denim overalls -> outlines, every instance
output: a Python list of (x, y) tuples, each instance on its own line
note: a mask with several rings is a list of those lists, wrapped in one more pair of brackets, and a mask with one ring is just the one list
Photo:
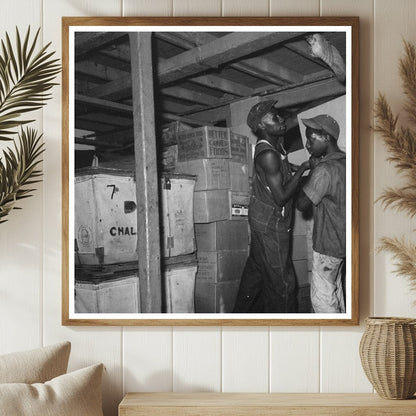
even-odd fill
[(237, 297), (234, 312), (239, 313), (251, 312), (282, 313), (297, 312), (296, 291), (296, 280), (290, 255), (290, 248), (292, 213), (292, 200), (288, 201), (284, 207), (280, 207), (275, 203), (270, 190), (266, 184), (264, 173), (256, 163), (257, 156), (265, 150), (273, 150), (281, 160), (281, 171), (283, 178), (283, 186), (291, 177), (290, 165), (285, 155), (279, 151), (266, 140), (259, 140), (256, 145), (254, 160), (254, 167), (251, 198), (249, 208), (249, 221), (251, 232), (251, 238), (250, 253), (243, 272)]

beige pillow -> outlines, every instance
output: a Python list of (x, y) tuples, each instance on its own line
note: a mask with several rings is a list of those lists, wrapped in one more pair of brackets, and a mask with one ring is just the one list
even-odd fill
[(27, 416), (103, 416), (102, 407), (102, 400), (101, 385), (103, 368), (103, 364), (98, 364), (60, 376), (43, 384), (41, 383), (30, 384), (18, 383), (10, 383), (0, 384), (0, 415)]
[(28, 351), (6, 354), (0, 356), (0, 383), (42, 383), (66, 373), (67, 369), (71, 346), (70, 342), (64, 342)]

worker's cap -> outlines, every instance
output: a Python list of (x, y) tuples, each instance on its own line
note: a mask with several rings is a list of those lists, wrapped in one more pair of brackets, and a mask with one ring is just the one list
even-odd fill
[(254, 105), (250, 110), (247, 117), (247, 124), (252, 130), (256, 130), (261, 120), (274, 106), (278, 102), (275, 100), (265, 100), (267, 101), (262, 101)]
[(301, 119), (305, 126), (306, 126), (316, 130), (322, 130), (329, 134), (337, 140), (339, 136), (340, 130), (339, 125), (336, 120), (327, 114), (319, 115), (315, 117), (308, 119)]

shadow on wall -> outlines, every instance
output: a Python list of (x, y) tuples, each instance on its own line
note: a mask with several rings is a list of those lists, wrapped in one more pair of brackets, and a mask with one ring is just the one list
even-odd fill
[(129, 392), (173, 392), (171, 391), (180, 392), (216, 392), (213, 389), (206, 386), (195, 384), (191, 384), (180, 378), (172, 375), (170, 370), (155, 372), (144, 380), (140, 380), (140, 376), (125, 367), (124, 371), (125, 387), (124, 385), (125, 394)]

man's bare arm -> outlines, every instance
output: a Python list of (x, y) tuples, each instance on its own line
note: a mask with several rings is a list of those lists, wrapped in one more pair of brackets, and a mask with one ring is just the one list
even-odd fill
[(309, 167), (309, 162), (307, 161), (302, 164), (297, 171), (287, 183), (283, 186), (283, 177), (280, 168), (282, 162), (276, 153), (272, 151), (266, 151), (257, 156), (257, 162), (265, 173), (267, 184), (270, 188), (274, 201), (280, 206), (284, 206), (293, 195), (295, 192), (298, 184), (303, 174)]
[(297, 197), (296, 206), (300, 211), (305, 211), (311, 208), (313, 204), (312, 202), (302, 189), (301, 189)]

